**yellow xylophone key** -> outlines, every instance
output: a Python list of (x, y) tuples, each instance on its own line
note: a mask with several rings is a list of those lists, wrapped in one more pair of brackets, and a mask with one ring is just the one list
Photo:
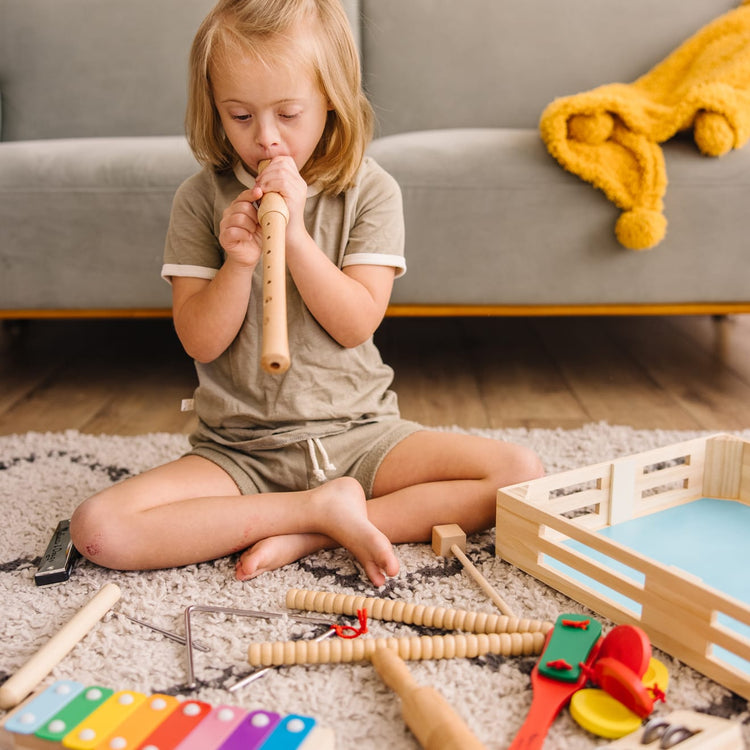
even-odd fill
[(144, 694), (131, 691), (118, 691), (96, 709), (62, 739), (62, 746), (71, 750), (93, 750), (135, 711), (147, 698)]
[(146, 699), (137, 709), (104, 740), (96, 746), (96, 750), (135, 750), (166, 718), (181, 702), (173, 696), (162, 694), (154, 694)]

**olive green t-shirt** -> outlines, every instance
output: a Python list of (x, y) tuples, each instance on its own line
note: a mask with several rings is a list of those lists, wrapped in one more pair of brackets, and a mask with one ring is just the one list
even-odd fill
[[(200, 420), (199, 436), (242, 449), (264, 449), (340, 432), (351, 426), (399, 416), (396, 396), (389, 388), (394, 372), (384, 364), (372, 339), (354, 348), (341, 347), (318, 323), (307, 308), (287, 271), (287, 312), (291, 366), (284, 374), (268, 374), (260, 368), (262, 319), (262, 267), (257, 264), (246, 319), (234, 342), (215, 360), (206, 364), (196, 362), (199, 384), (195, 394), (195, 408)], [(397, 276), (405, 272), (403, 211), (400, 190), (395, 180), (370, 158), (365, 158), (352, 188), (336, 196), (327, 196), (314, 186), (309, 186), (304, 224), (319, 247), (339, 268), (354, 264), (386, 265), (395, 268)], [(224, 209), (254, 180), (243, 168), (219, 173), (207, 168), (185, 181), (175, 194), (165, 248), (162, 277), (185, 276), (212, 279), (226, 257), (218, 241), (219, 225)]]

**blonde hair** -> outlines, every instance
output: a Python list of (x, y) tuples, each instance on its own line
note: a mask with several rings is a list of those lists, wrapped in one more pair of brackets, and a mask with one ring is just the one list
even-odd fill
[(313, 154), (300, 172), (308, 184), (318, 180), (326, 193), (336, 194), (351, 186), (372, 135), (374, 118), (371, 106), (363, 93), (359, 59), (346, 15), (339, 0), (220, 0), (201, 24), (192, 45), (189, 61), (188, 103), (185, 123), (188, 142), (198, 161), (219, 171), (231, 168), (239, 158), (224, 133), (214, 102), (211, 87), (211, 69), (222, 56), (238, 50), (260, 59), (269, 46), (287, 42), (295, 29), (303, 29), (306, 43), (289, 52), (290, 58), (301, 53), (331, 106), (322, 136)]

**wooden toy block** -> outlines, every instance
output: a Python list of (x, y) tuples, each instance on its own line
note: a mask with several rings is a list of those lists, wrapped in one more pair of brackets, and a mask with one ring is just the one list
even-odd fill
[[(496, 555), (615, 623), (640, 626), (653, 644), (745, 698), (750, 700), (750, 600), (746, 589), (747, 545), (737, 530), (745, 528), (750, 502), (750, 441), (724, 434), (700, 438), (502, 488), (497, 492)], [(699, 545), (708, 539), (705, 523), (688, 538), (680, 536), (692, 516), (707, 520), (726, 519), (713, 538), (722, 540), (704, 553)], [(670, 548), (671, 559), (658, 559), (668, 542), (674, 542)], [(690, 553), (674, 563), (680, 550)], [(726, 552), (727, 563), (714, 564)], [(663, 519), (673, 519), (665, 531)], [(617, 534), (624, 525), (627, 534)], [(709, 566), (695, 571), (692, 566)]]
[(432, 548), (436, 555), (442, 557), (449, 557), (454, 554), (451, 547), (456, 546), (462, 551), (466, 551), (466, 536), (460, 526), (456, 524), (433, 526), (432, 535)]
[(514, 617), (513, 613), (506, 603), (498, 593), (481, 574), (464, 553), (466, 546), (466, 536), (461, 527), (456, 524), (433, 526), (432, 539), (432, 547), (436, 555), (444, 557), (452, 555), (458, 558), (466, 571), (505, 616)]

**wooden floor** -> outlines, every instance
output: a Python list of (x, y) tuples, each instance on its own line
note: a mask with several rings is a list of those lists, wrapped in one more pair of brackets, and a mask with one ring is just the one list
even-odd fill
[[(750, 428), (750, 316), (735, 316), (717, 322), (708, 317), (527, 318), (387, 318), (375, 338), (386, 361), (393, 366), (403, 416), (426, 424), (486, 428), (516, 427), (571, 428), (598, 421), (644, 428), (730, 430)], [(5, 324), (0, 342), (0, 434), (75, 429), (85, 432), (129, 435), (150, 432), (190, 432), (194, 416), (180, 412), (180, 399), (192, 396), (195, 380), (192, 363), (184, 355), (168, 320), (60, 320)]]

